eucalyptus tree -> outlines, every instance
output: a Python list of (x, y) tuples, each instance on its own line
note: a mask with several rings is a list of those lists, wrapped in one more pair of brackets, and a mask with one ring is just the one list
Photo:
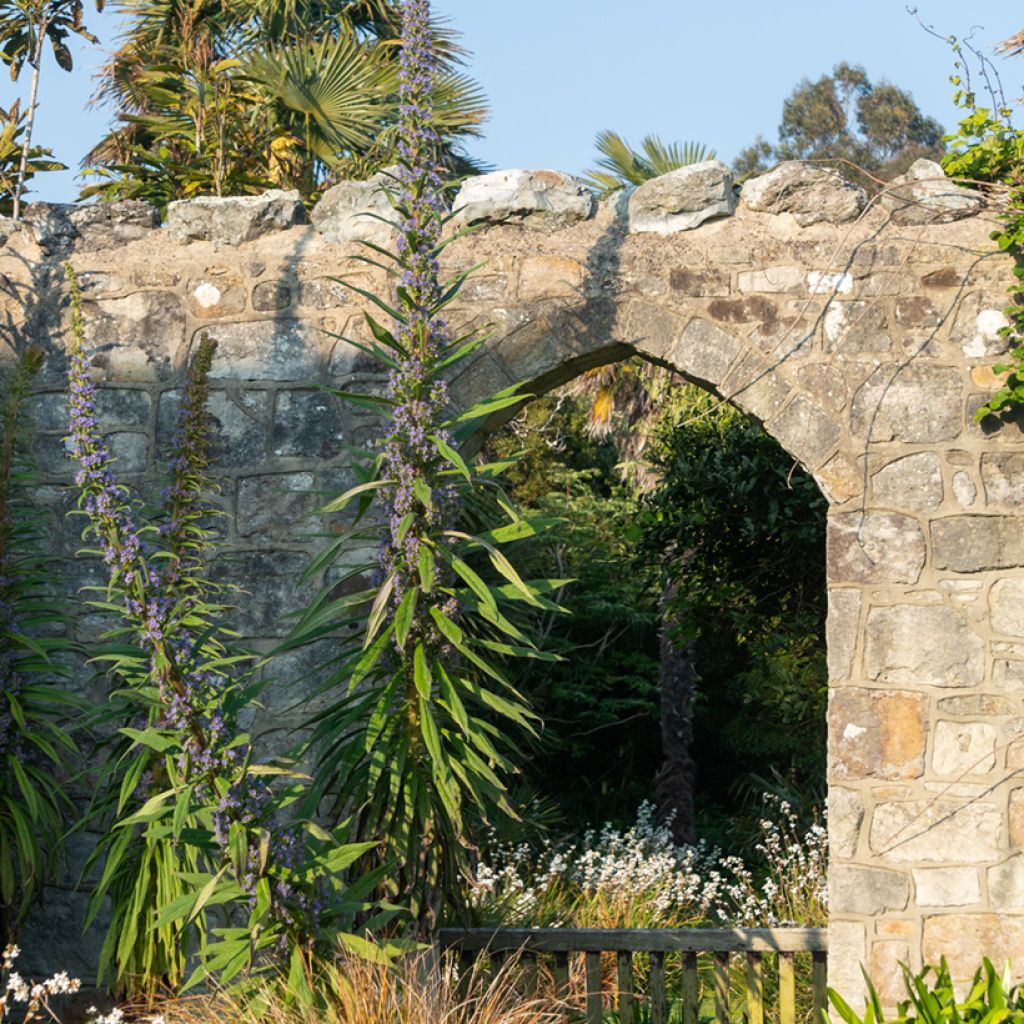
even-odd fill
[[(32, 68), (28, 105), (26, 112), (19, 164), (13, 192), (12, 215), (16, 221), (20, 217), (22, 192), (28, 171), (42, 62), (48, 41), (58, 66), (69, 73), (73, 67), (73, 58), (67, 43), (70, 35), (75, 34), (94, 43), (98, 41), (83, 23), (83, 0), (0, 0), (0, 58), (9, 68), (12, 81), (17, 81), (26, 63)], [(95, 0), (97, 12), (103, 10), (104, 0)]]

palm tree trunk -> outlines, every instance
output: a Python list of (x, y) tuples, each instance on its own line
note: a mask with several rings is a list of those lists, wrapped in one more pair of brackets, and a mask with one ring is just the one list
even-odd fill
[(695, 843), (694, 803), (696, 772), (692, 756), (694, 695), (699, 679), (695, 663), (695, 644), (691, 641), (681, 648), (672, 637), (678, 622), (672, 610), (677, 588), (673, 583), (664, 589), (659, 600), (661, 624), (660, 651), (660, 689), (663, 762), (655, 780), (660, 819), (670, 825), (674, 841), (681, 846)]
[(33, 68), (26, 124), (26, 130), (21, 152), (18, 172), (13, 200), (13, 220), (18, 221), (20, 217), (21, 197), (27, 172), (27, 166), (34, 124), (43, 47), (46, 36), (47, 24), (44, 20), (39, 26), (37, 43), (31, 63)]

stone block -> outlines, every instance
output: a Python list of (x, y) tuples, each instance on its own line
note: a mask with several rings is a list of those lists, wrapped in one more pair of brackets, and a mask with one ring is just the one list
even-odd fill
[(310, 213), (310, 221), (326, 241), (334, 244), (359, 241), (368, 241), (386, 247), (391, 243), (395, 235), (398, 216), (387, 195), (387, 190), (395, 191), (400, 186), (393, 176), (398, 168), (388, 168), (365, 181), (342, 181), (328, 189)]
[(835, 864), (829, 872), (829, 907), (831, 913), (871, 916), (906, 909), (910, 894), (910, 881), (905, 873), (887, 869), (847, 864)]
[(1015, 517), (992, 515), (959, 515), (933, 520), (930, 525), (934, 566), (939, 569), (960, 572), (974, 572), (997, 569), (1008, 569), (1024, 566), (1024, 536)]
[(988, 774), (996, 765), (997, 728), (989, 723), (941, 721), (935, 725), (932, 755), (932, 768), (937, 776), (954, 776), (959, 780), (966, 777)]
[(954, 497), (958, 505), (965, 508), (971, 507), (975, 502), (977, 495), (977, 488), (969, 473), (961, 470), (954, 473), (952, 480), (952, 488)]
[(916, 583), (927, 559), (924, 530), (915, 518), (894, 512), (846, 512), (830, 514), (827, 527), (827, 560), (829, 580), (834, 583)]
[(890, 862), (924, 865), (947, 862), (952, 858), (964, 864), (985, 864), (994, 862), (1001, 854), (1004, 828), (1003, 815), (997, 806), (974, 799), (956, 799), (947, 797), (939, 799), (884, 802), (877, 805), (872, 818), (869, 833), (870, 848), (876, 856)]
[(1024, 692), (1024, 661), (1008, 660), (996, 660), (993, 667), (993, 685), (998, 690), (1015, 694)]
[(903, 296), (896, 299), (894, 305), (896, 321), (902, 326), (913, 328), (928, 328), (938, 326), (942, 321), (942, 315), (931, 299), (924, 296)]
[(987, 869), (987, 883), (989, 900), (992, 908), (1000, 911), (1013, 910), (1024, 910), (1024, 853), (1016, 853), (1001, 863)]
[(104, 901), (93, 923), (83, 934), (81, 926), (86, 917), (90, 894), (87, 890), (77, 891), (52, 886), (46, 890), (45, 899), (33, 907), (29, 919), (18, 941), (24, 952), (17, 964), (18, 970), (33, 980), (51, 976), (60, 971), (67, 971), (70, 976), (79, 978), (86, 986), (94, 984), (105, 933), (111, 922), (109, 901)]
[[(232, 602), (236, 605), (234, 625), (242, 636), (249, 638), (272, 638), (286, 636), (291, 627), (291, 614), (307, 604), (313, 596), (314, 584), (301, 578), (309, 560), (307, 553), (283, 550), (237, 550), (220, 554), (212, 563), (211, 574), (214, 582), (235, 584), (241, 588), (242, 594)], [(289, 540), (297, 539), (295, 532), (289, 532)]]
[(957, 907), (973, 905), (981, 901), (981, 889), (977, 867), (936, 867), (934, 868), (917, 868), (912, 871), (915, 891), (915, 903), (921, 907)]
[(748, 296), (742, 298), (728, 299), (722, 298), (713, 300), (708, 306), (707, 310), (710, 317), (718, 322), (743, 324), (748, 323), (772, 323), (778, 319), (778, 307), (770, 300), (762, 296)]
[(121, 383), (165, 379), (179, 364), (183, 354), (185, 312), (177, 295), (168, 292), (146, 291), (119, 298), (85, 303), (85, 341), (91, 357), (91, 365), (100, 370), (104, 378)]
[(213, 319), (240, 314), (246, 308), (246, 294), (244, 286), (238, 278), (215, 276), (210, 278), (198, 278), (189, 281), (187, 288), (189, 308), (194, 316), (204, 319)]
[(549, 298), (570, 297), (579, 294), (585, 275), (584, 267), (576, 260), (555, 256), (531, 256), (524, 260), (520, 270), (518, 294), (521, 301), (532, 301)]
[(862, 495), (864, 486), (863, 472), (857, 461), (841, 450), (813, 474), (816, 481), (827, 499), (833, 504), (843, 504)]
[(928, 699), (924, 695), (894, 691), (879, 691), (849, 687), (832, 689), (829, 701), (829, 777), (835, 780), (873, 778), (889, 780), (901, 780), (919, 778), (923, 772), (926, 735)]
[(671, 291), (686, 297), (708, 297), (727, 296), (730, 292), (730, 279), (728, 274), (710, 268), (697, 270), (674, 266), (669, 273), (669, 287)]
[(212, 379), (228, 379), (282, 381), (299, 381), (313, 379), (320, 373), (322, 360), (320, 346), (321, 332), (308, 322), (296, 319), (278, 319), (239, 323), (214, 323), (202, 330), (218, 343), (210, 375)]
[(993, 913), (954, 913), (925, 917), (922, 944), (922, 956), (925, 963), (937, 963), (945, 956), (954, 980), (969, 981), (978, 969), (982, 953), (1000, 967), (1008, 962), (1018, 963), (1024, 944), (1024, 917)]
[(859, 1005), (864, 993), (862, 967), (867, 960), (866, 928), (861, 921), (845, 921), (835, 915), (830, 917), (829, 934), (828, 984), (854, 1005)]
[(897, 366), (890, 364), (879, 367), (858, 390), (854, 398), (851, 415), (851, 427), (857, 434), (875, 441), (900, 441), (908, 443), (927, 443), (952, 440), (957, 437), (962, 428), (963, 389), (959, 371), (953, 368), (911, 363)]
[(864, 817), (864, 807), (860, 794), (855, 791), (832, 785), (828, 789), (828, 840), (830, 855), (837, 859), (849, 859), (855, 857)]
[(102, 202), (81, 206), (74, 204), (55, 204), (35, 201), (27, 205), (24, 219), (31, 229), (38, 244), (52, 256), (64, 256), (73, 252), (111, 250), (145, 237), (159, 227), (159, 212), (151, 204), (138, 200), (124, 200), (116, 202)]
[[(267, 454), (267, 434), (269, 427), (269, 393), (260, 391), (246, 391), (230, 394), (221, 390), (211, 391), (207, 406), (211, 421), (211, 449), (215, 465), (226, 468), (237, 467), (256, 468), (265, 461)], [(172, 439), (177, 420), (180, 391), (170, 391), (160, 395), (157, 439), (160, 450), (165, 452)]]
[(820, 467), (834, 450), (842, 435), (842, 427), (812, 398), (803, 394), (797, 394), (782, 411), (766, 424), (767, 431), (795, 458), (811, 471)]
[(776, 214), (791, 213), (802, 228), (820, 222), (844, 223), (856, 218), (868, 203), (866, 193), (843, 178), (838, 172), (799, 161), (785, 161), (765, 174), (746, 180), (740, 196), (750, 210)]
[(279, 541), (286, 538), (293, 541), (310, 532), (317, 524), (316, 511), (323, 499), (314, 492), (314, 478), (310, 472), (269, 474), (239, 479), (236, 528), (240, 536), (264, 542)]
[(309, 458), (328, 459), (338, 455), (345, 440), (341, 411), (337, 399), (322, 391), (278, 391), (271, 442), (272, 454), (282, 457), (300, 456)]
[(458, 211), (457, 222), (464, 224), (489, 223), (521, 223), (531, 228), (554, 230), (591, 217), (596, 206), (593, 194), (580, 179), (556, 170), (500, 170), (468, 178), (455, 199), (453, 208)]
[(951, 342), (959, 348), (968, 359), (989, 359), (1004, 354), (1008, 349), (1008, 339), (999, 333), (1010, 325), (1002, 309), (1005, 304), (1001, 296), (990, 296), (975, 291), (963, 298), (959, 306), (950, 336)]
[(265, 235), (307, 223), (305, 208), (299, 192), (271, 189), (260, 195), (233, 197), (218, 197), (208, 196), (171, 202), (167, 208), (166, 229), (170, 236), (182, 241), (198, 240), (233, 245), (251, 241)]
[(910, 945), (906, 940), (877, 940), (872, 943), (866, 969), (883, 1005), (891, 1007), (906, 998), (903, 969), (902, 965), (910, 963)]
[(713, 218), (731, 215), (735, 211), (736, 203), (731, 170), (719, 160), (710, 160), (680, 168), (643, 183), (632, 192), (627, 201), (627, 213), (629, 229), (632, 233), (652, 233), (667, 235), (692, 229)]
[(887, 464), (872, 477), (872, 495), (877, 504), (900, 510), (931, 511), (939, 507), (943, 499), (942, 469), (938, 456), (930, 452), (923, 452), (901, 458)]
[(865, 670), (868, 678), (874, 681), (896, 685), (951, 687), (980, 686), (985, 672), (985, 645), (983, 639), (971, 630), (963, 616), (955, 609), (943, 606), (900, 604), (887, 607), (877, 607), (869, 610), (865, 638)]
[[(95, 394), (100, 431), (106, 432), (119, 427), (130, 427), (138, 429), (148, 429), (153, 398), (145, 390), (110, 387), (98, 387)], [(64, 392), (54, 392), (32, 396), (28, 401), (28, 418), (36, 430), (66, 432), (69, 428), (68, 398)]]
[(1008, 827), (1010, 847), (1014, 853), (1024, 852), (1024, 788), (1017, 788), (1010, 791), (1008, 805)]
[(738, 276), (738, 288), (741, 293), (801, 293), (805, 291), (805, 273), (803, 269), (795, 266), (778, 266), (753, 271), (741, 272)]
[(834, 685), (851, 677), (854, 666), (854, 658), (860, 633), (860, 613), (863, 599), (859, 590), (834, 587), (828, 589), (828, 613), (826, 631), (828, 666), (830, 684)]
[(264, 312), (275, 312), (289, 308), (294, 300), (294, 288), (292, 283), (284, 280), (259, 282), (253, 289), (251, 298), (253, 310)]
[(1014, 452), (987, 452), (982, 455), (981, 464), (981, 476), (987, 504), (992, 505), (1004, 504), (1017, 507), (1024, 504), (1024, 453)]
[[(743, 347), (741, 343), (729, 333), (705, 320), (697, 318), (691, 321), (680, 334), (675, 334), (673, 347), (668, 350), (667, 357), (673, 368), (699, 382), (714, 385), (720, 384)], [(642, 345), (646, 352), (648, 346)]]
[(833, 298), (839, 295), (848, 294), (853, 291), (854, 280), (851, 274), (846, 272), (816, 271), (807, 272), (807, 287), (810, 295), (824, 295)]
[(961, 717), (987, 717), (1008, 716), (1014, 714), (1017, 709), (1014, 701), (992, 694), (972, 694), (942, 698), (936, 703), (940, 714)]
[(875, 301), (854, 300), (850, 301), (835, 301), (830, 304), (825, 314), (823, 326), (826, 351), (837, 351), (849, 356), (871, 353), (886, 353), (893, 349), (893, 340), (889, 331), (885, 310)]
[(989, 596), (991, 625), (994, 631), (1013, 637), (1024, 637), (1024, 578), (1009, 578), (998, 580), (992, 585)]
[(938, 163), (924, 158), (916, 160), (905, 173), (894, 178), (882, 193), (880, 200), (882, 206), (891, 212), (895, 224), (912, 225), (946, 223), (977, 214), (982, 209), (983, 203), (979, 193), (969, 191), (949, 179)]

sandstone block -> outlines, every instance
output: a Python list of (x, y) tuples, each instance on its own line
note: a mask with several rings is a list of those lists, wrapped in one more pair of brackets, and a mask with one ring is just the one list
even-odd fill
[(454, 201), (454, 209), (459, 212), (457, 220), (463, 224), (486, 223), (521, 223), (533, 228), (552, 230), (591, 218), (595, 208), (595, 197), (581, 180), (561, 172), (546, 170), (503, 170), (468, 178)]
[(869, 832), (870, 848), (876, 855), (892, 862), (927, 864), (947, 861), (954, 857), (963, 864), (982, 864), (994, 862), (1001, 854), (1003, 833), (1003, 815), (996, 806), (976, 800), (941, 798), (933, 800), (899, 801), (881, 803), (875, 808)]
[(869, 778), (900, 780), (920, 777), (923, 773), (928, 699), (920, 694), (843, 687), (832, 691), (829, 701), (829, 758), (830, 776), (835, 780)]
[(955, 776), (958, 780), (965, 777), (988, 774), (996, 765), (997, 728), (989, 723), (940, 721), (935, 726), (932, 756), (932, 768), (938, 776)]
[(906, 997), (903, 969), (902, 965), (910, 963), (910, 945), (906, 940), (876, 940), (871, 944), (870, 953), (866, 968), (883, 1005), (893, 1006)]
[(827, 560), (830, 581), (837, 583), (916, 583), (926, 561), (925, 533), (916, 519), (894, 512), (849, 512), (832, 514), (828, 519), (827, 536)]
[(878, 303), (861, 300), (833, 301), (826, 312), (823, 325), (826, 351), (839, 351), (846, 355), (856, 355), (868, 353), (884, 353), (892, 350), (893, 343), (884, 309)]
[(805, 272), (801, 268), (793, 266), (778, 266), (760, 270), (741, 272), (738, 276), (738, 287), (740, 292), (749, 293), (799, 293), (805, 290)]
[(942, 469), (938, 456), (934, 453), (926, 452), (903, 457), (890, 463), (876, 473), (872, 479), (873, 496), (877, 504), (898, 509), (930, 511), (939, 507), (943, 499)]
[(387, 190), (397, 190), (398, 184), (393, 175), (398, 168), (388, 168), (366, 181), (342, 181), (328, 189), (310, 213), (310, 221), (327, 242), (336, 243), (367, 241), (387, 247), (395, 235), (398, 217), (387, 195)]
[(992, 694), (972, 694), (941, 698), (936, 704), (940, 713), (960, 717), (981, 717), (1008, 716), (1014, 714), (1017, 709), (1014, 701)]
[(668, 359), (673, 367), (697, 380), (716, 386), (724, 379), (731, 365), (741, 351), (741, 343), (730, 334), (707, 321), (699, 318), (691, 320), (668, 353)]
[(92, 351), (91, 366), (103, 370), (102, 377), (121, 383), (135, 381), (151, 381), (168, 377), (180, 360), (184, 338), (185, 313), (177, 296), (168, 292), (146, 291), (115, 299), (105, 299), (85, 304), (85, 336), (88, 349)]
[(842, 429), (832, 416), (822, 409), (812, 397), (798, 393), (789, 404), (766, 425), (768, 432), (793, 456), (809, 469), (816, 469), (823, 464), (840, 440)]
[(277, 319), (242, 323), (214, 323), (201, 331), (218, 342), (210, 376), (215, 379), (232, 379), (282, 381), (305, 380), (315, 377), (321, 369), (320, 334), (309, 322), (294, 319)]
[(993, 669), (993, 685), (1002, 692), (1017, 693), (1024, 692), (1024, 661), (996, 660)]
[(832, 785), (829, 789), (828, 798), (828, 838), (830, 854), (835, 858), (847, 859), (855, 857), (864, 816), (864, 807), (860, 795), (855, 791)]
[(936, 867), (934, 868), (917, 868), (912, 871), (915, 890), (915, 902), (922, 907), (951, 907), (970, 906), (981, 901), (981, 890), (977, 867)]
[(900, 441), (910, 443), (922, 443), (951, 440), (961, 432), (963, 414), (963, 398), (960, 374), (956, 369), (912, 363), (908, 365), (883, 365), (863, 384), (854, 397), (851, 416), (851, 427), (856, 433), (875, 441)]
[(236, 278), (218, 277), (193, 279), (188, 284), (188, 301), (191, 312), (197, 317), (211, 319), (234, 315), (242, 312), (246, 305), (246, 293), (241, 281)]
[(551, 256), (532, 256), (525, 259), (520, 271), (518, 296), (522, 301), (532, 301), (546, 298), (567, 297), (578, 295), (585, 276), (584, 268), (579, 262), (567, 258)]
[(828, 612), (826, 634), (829, 680), (833, 685), (851, 677), (853, 671), (855, 650), (860, 633), (860, 615), (862, 600), (860, 590), (830, 587), (828, 593)]
[(922, 955), (925, 962), (936, 963), (945, 955), (955, 980), (968, 981), (978, 968), (979, 954), (983, 952), (995, 964), (1016, 963), (1024, 946), (1024, 917), (989, 913), (959, 913), (930, 916), (924, 920)]
[(1014, 516), (991, 515), (956, 515), (933, 520), (930, 525), (934, 566), (939, 569), (957, 572), (974, 572), (995, 569), (1006, 569), (1024, 566), (1024, 537)]
[(1006, 452), (999, 453), (989, 452), (982, 455), (981, 466), (981, 477), (987, 503), (1017, 506), (1024, 504), (1024, 453)]
[(1018, 852), (1000, 864), (990, 867), (987, 872), (987, 879), (989, 899), (993, 908), (1001, 911), (1010, 910), (1024, 910), (1024, 854)]
[(868, 615), (865, 640), (865, 670), (869, 679), (891, 684), (954, 687), (976, 686), (983, 681), (985, 666), (985, 646), (983, 640), (971, 630), (963, 617), (957, 610), (948, 607), (903, 604), (871, 609)]
[(997, 632), (1014, 637), (1024, 637), (1024, 579), (1020, 578), (998, 579), (992, 586), (989, 597), (992, 629)]
[(718, 217), (731, 215), (735, 211), (736, 202), (731, 171), (726, 165), (716, 159), (680, 168), (646, 182), (635, 189), (629, 197), (627, 207), (629, 230), (634, 233), (652, 233), (667, 235), (695, 228), (706, 221)]
[(327, 459), (339, 455), (345, 439), (341, 413), (336, 399), (323, 391), (279, 391), (277, 395), (271, 445), (274, 455), (281, 457), (301, 456)]
[(893, 179), (889, 186), (882, 194), (880, 201), (883, 207), (891, 211), (893, 221), (898, 224), (924, 224), (945, 223), (976, 215), (984, 205), (980, 196), (965, 189), (949, 179), (939, 164), (928, 159), (919, 159), (912, 164), (907, 172)]
[(904, 909), (909, 901), (910, 885), (908, 876), (902, 872), (885, 869), (846, 864), (837, 864), (830, 870), (829, 885), (829, 910), (839, 914), (849, 913), (870, 916)]
[(856, 921), (844, 921), (837, 914), (829, 920), (829, 941), (828, 984), (854, 1005), (859, 1005), (864, 992), (862, 969), (867, 960), (866, 930), (863, 923)]
[(1011, 850), (1016, 853), (1024, 851), (1024, 788), (1016, 788), (1009, 794), (1008, 813), (1008, 829)]
[(201, 197), (193, 199), (173, 201), (168, 205), (166, 227), (169, 236), (182, 241), (200, 240), (235, 245), (306, 223), (305, 209), (299, 192), (272, 189), (260, 195), (233, 197)]
[(802, 227), (821, 222), (843, 223), (855, 219), (866, 205), (867, 197), (864, 191), (845, 180), (837, 172), (798, 161), (786, 161), (763, 175), (749, 179), (743, 185), (741, 199), (750, 210), (775, 214), (790, 213)]

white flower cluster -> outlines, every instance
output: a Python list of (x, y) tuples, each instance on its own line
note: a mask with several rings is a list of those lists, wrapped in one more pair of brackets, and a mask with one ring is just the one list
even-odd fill
[(790, 805), (771, 798), (777, 820), (767, 817), (761, 823), (762, 837), (755, 850), (768, 869), (753, 870), (741, 857), (727, 856), (703, 844), (681, 847), (674, 844), (669, 828), (657, 825), (654, 806), (642, 804), (635, 826), (623, 832), (609, 825), (586, 833), (580, 843), (557, 846), (547, 843), (536, 851), (525, 845), (497, 848), (489, 863), (481, 863), (469, 899), (481, 916), (499, 920), (506, 925), (555, 926), (569, 924), (643, 927), (715, 924), (774, 926), (793, 923), (816, 924), (823, 920), (827, 903), (827, 830), (818, 823), (802, 834)]
[(62, 971), (41, 982), (33, 983), (23, 978), (13, 967), (21, 951), (17, 945), (9, 945), (2, 951), (2, 970), (4, 975), (3, 992), (0, 996), (0, 1022), (4, 1019), (10, 1006), (14, 1004), (25, 1004), (24, 1020), (28, 1021), (43, 1015), (54, 1017), (48, 1006), (48, 999), (52, 996), (76, 993), (80, 988), (80, 980), (69, 977), (66, 971)]

